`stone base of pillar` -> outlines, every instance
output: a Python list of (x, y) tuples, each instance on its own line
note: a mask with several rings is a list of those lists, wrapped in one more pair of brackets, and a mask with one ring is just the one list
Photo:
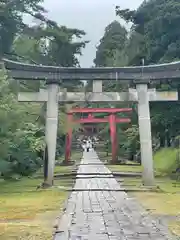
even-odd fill
[(36, 189), (36, 190), (41, 189), (47, 189), (53, 186), (53, 183), (51, 184), (44, 182), (40, 184), (39, 184)]

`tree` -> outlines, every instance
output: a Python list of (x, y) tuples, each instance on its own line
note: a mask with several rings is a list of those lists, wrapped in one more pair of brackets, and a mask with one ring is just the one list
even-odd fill
[[(31, 30), (31, 36), (24, 34), (19, 34), (15, 39), (13, 45), (13, 52), (16, 58), (22, 60), (23, 56), (23, 61), (32, 62), (39, 64), (59, 66), (68, 67), (79, 66), (79, 62), (77, 56), (81, 55), (82, 47), (83, 49), (88, 41), (74, 41), (73, 38), (81, 40), (82, 36), (84, 36), (85, 32), (81, 30), (75, 29), (70, 29), (63, 26), (54, 25), (46, 24), (35, 25)], [(67, 88), (67, 90), (71, 90), (76, 87), (76, 90), (83, 85), (81, 81), (76, 81), (76, 84), (73, 83), (75, 82), (70, 80), (63, 83), (63, 87)]]
[(126, 47), (125, 49), (127, 61), (127, 65), (142, 65), (142, 59), (146, 58), (145, 57), (144, 48), (144, 39), (142, 35), (134, 30), (133, 28), (130, 32), (130, 35), (127, 41)]
[(179, 32), (180, 10), (180, 2), (177, 0), (151, 0), (147, 1), (144, 1), (142, 5), (135, 11), (132, 11), (128, 9), (121, 9), (120, 7), (116, 7), (116, 14), (128, 22), (132, 22), (133, 26), (132, 27), (133, 31), (141, 35), (143, 39), (143, 45), (141, 54), (145, 59), (146, 64), (153, 63), (169, 61), (173, 61), (175, 59), (179, 59), (180, 55), (180, 39)]
[(124, 56), (124, 50), (127, 38), (127, 30), (123, 27), (122, 27), (120, 23), (116, 21), (114, 21), (105, 28), (105, 32), (103, 37), (101, 38), (100, 43), (97, 48), (96, 55), (94, 62), (96, 66), (116, 66), (121, 64), (125, 64), (125, 62), (123, 58)]
[(47, 20), (43, 17), (43, 13), (45, 13), (45, 9), (41, 6), (38, 4), (42, 2), (41, 0), (31, 0), (33, 1), (27, 0), (14, 0), (16, 1), (10, 0), (1, 0), (0, 5), (0, 56), (1, 56), (5, 54), (9, 54), (11, 51), (12, 44), (17, 33), (29, 28), (30, 27), (23, 22), (23, 14), (25, 13), (37, 18), (40, 19)]
[[(124, 66), (128, 64), (128, 56), (126, 52), (127, 50), (128, 36), (128, 32), (118, 21), (114, 21), (105, 28), (105, 32), (103, 37), (101, 38), (100, 43), (97, 48), (96, 57), (94, 61), (94, 62), (96, 66), (115, 67)], [(121, 85), (119, 82), (110, 80), (108, 81), (103, 82), (103, 87), (104, 91), (121, 91), (126, 90), (127, 86)], [(127, 129), (127, 125), (123, 126), (119, 124), (117, 124), (117, 128), (118, 138), (120, 139), (119, 152), (119, 156), (122, 156), (124, 153), (122, 146), (126, 140), (124, 136)], [(101, 134), (100, 135), (104, 137), (110, 141), (109, 126), (99, 133)], [(127, 107), (127, 104), (125, 103), (118, 104), (114, 104), (104, 103), (104, 107)], [(105, 114), (101, 114), (101, 117), (105, 116)], [(88, 83), (87, 87), (88, 89), (89, 85)], [(121, 116), (122, 118), (122, 113)]]
[(22, 33), (23, 34), (19, 34), (15, 39), (12, 46), (12, 54), (13, 52), (14, 56), (11, 56), (15, 58), (15, 60), (21, 61), (29, 63), (36, 63), (38, 64), (44, 61), (45, 45), (44, 41), (41, 39), (36, 39), (27, 35)]

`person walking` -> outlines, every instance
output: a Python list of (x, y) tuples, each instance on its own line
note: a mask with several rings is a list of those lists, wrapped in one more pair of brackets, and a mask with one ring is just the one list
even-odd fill
[(90, 149), (90, 141), (87, 141), (86, 144), (86, 149), (88, 153)]

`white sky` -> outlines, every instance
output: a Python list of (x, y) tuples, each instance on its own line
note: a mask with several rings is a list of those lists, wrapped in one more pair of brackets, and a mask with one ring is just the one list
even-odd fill
[(87, 34), (85, 39), (90, 41), (83, 53), (83, 56), (80, 58), (81, 66), (88, 67), (92, 65), (96, 50), (96, 46), (103, 35), (105, 27), (114, 20), (116, 19), (115, 12), (115, 6), (118, 5), (124, 8), (129, 8), (134, 9), (138, 7), (144, 0), (45, 0), (44, 7), (49, 11), (48, 15), (51, 19), (56, 21), (61, 25), (66, 25), (67, 27), (71, 27), (80, 29), (84, 30)]

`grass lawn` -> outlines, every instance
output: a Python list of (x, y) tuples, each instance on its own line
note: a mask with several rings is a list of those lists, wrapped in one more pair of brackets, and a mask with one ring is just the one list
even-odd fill
[(169, 229), (176, 235), (180, 237), (180, 221), (173, 221), (169, 222)]
[(155, 171), (157, 175), (164, 176), (169, 175), (178, 168), (178, 164), (177, 159), (178, 149), (164, 148), (157, 152), (154, 156), (154, 165)]
[[(162, 192), (139, 192), (127, 193), (130, 195), (136, 198), (142, 205), (146, 209), (153, 215), (153, 214), (163, 216), (168, 216), (166, 215), (173, 216), (180, 215), (180, 182), (167, 178), (159, 177), (161, 178), (156, 178), (156, 183), (158, 187), (164, 191)], [(137, 188), (141, 186), (142, 185), (141, 178), (124, 178), (124, 182), (121, 185), (126, 188), (130, 187), (131, 188)], [(180, 222), (178, 221), (170, 221), (169, 223), (169, 227), (172, 231), (174, 233), (180, 236)]]
[[(176, 158), (178, 151), (177, 149), (165, 148), (157, 152), (154, 156), (154, 170), (156, 175), (159, 176), (166, 176), (176, 170), (177, 166), (176, 162)], [(111, 171), (118, 172), (142, 172), (142, 166), (116, 165), (109, 165), (108, 167)], [(108, 154), (110, 155), (106, 157), (106, 153), (102, 151), (101, 150), (98, 154), (99, 158), (103, 161), (108, 160), (106, 161), (110, 161), (111, 159), (111, 154)], [(134, 162), (128, 161), (126, 162), (129, 164), (133, 163)]]
[[(83, 155), (83, 152), (82, 151), (78, 151), (76, 152), (72, 152), (71, 155), (71, 161), (76, 161), (76, 163), (79, 163), (80, 162)], [(65, 160), (65, 156), (63, 154), (58, 160), (60, 161), (58, 162), (63, 162)]]
[[(64, 206), (64, 202), (68, 196), (68, 192), (65, 192), (55, 187), (50, 189), (44, 190), (36, 190), (37, 185), (42, 182), (42, 170), (36, 174), (37, 179), (29, 178), (24, 178), (20, 180), (15, 181), (6, 181), (0, 180), (0, 239), (5, 240), (48, 240), (52, 239), (53, 225), (55, 222), (56, 217), (60, 215), (62, 210)], [(74, 181), (70, 177), (66, 178), (60, 178), (62, 179), (55, 180), (55, 186), (72, 187)], [(55, 166), (55, 173), (71, 173), (75, 166)], [(81, 158), (82, 154), (78, 153), (71, 156), (74, 158)]]
[(67, 197), (68, 192), (63, 192), (56, 188), (45, 190), (40, 190), (36, 191), (36, 186), (41, 182), (40, 179), (33, 179), (25, 178), (15, 182), (10, 181), (6, 182), (2, 181), (0, 183), (1, 194), (0, 195), (0, 239), (7, 240), (15, 239), (19, 240), (26, 239), (31, 239), (35, 240), (44, 239), (44, 240), (51, 239), (52, 237), (53, 224), (56, 218), (62, 209), (64, 201)]
[[(67, 165), (69, 166), (63, 165), (59, 165), (61, 166), (55, 166), (54, 173), (55, 175), (60, 174), (71, 174), (74, 169), (75, 171), (75, 165)], [(41, 169), (33, 175), (37, 178), (41, 177), (40, 178), (44, 177), (43, 176), (43, 170), (44, 172), (43, 168)]]
[[(134, 194), (132, 195), (135, 196), (142, 205), (151, 212), (152, 216), (153, 214), (157, 214), (160, 216), (166, 216), (166, 215), (170, 216), (174, 216), (179, 215), (180, 217), (180, 193), (170, 193), (172, 192), (167, 193), (141, 192), (132, 193)], [(169, 223), (168, 224), (173, 233), (178, 234), (176, 235), (180, 236), (180, 221), (169, 221)], [(180, 184), (179, 186), (179, 192), (180, 190)]]
[[(160, 188), (164, 189), (167, 193), (162, 193), (158, 192), (154, 193), (155, 192), (139, 192), (133, 193), (133, 194), (143, 206), (147, 209), (153, 214), (157, 214), (161, 216), (165, 215), (174, 216), (179, 215), (180, 217), (180, 184), (175, 187), (175, 184), (174, 186), (172, 182), (170, 185), (170, 179), (168, 183), (167, 184), (167, 188), (165, 183), (159, 183)], [(180, 221), (170, 221), (168, 224), (173, 233), (174, 233), (179, 236), (180, 236)]]
[(106, 152), (104, 151), (98, 151), (98, 150), (97, 148), (97, 153), (99, 158), (103, 163), (105, 161), (110, 162), (112, 159), (112, 155), (110, 152), (107, 157), (106, 155)]
[(54, 173), (57, 174), (71, 174), (74, 169), (75, 171), (75, 166), (73, 165), (69, 165), (71, 166), (55, 166)]
[(109, 165), (106, 167), (108, 167), (110, 171), (115, 172), (135, 172), (139, 173), (140, 172), (141, 174), (142, 170), (142, 167), (140, 165), (138, 166), (122, 165)]
[[(55, 166), (55, 171), (54, 169), (55, 174), (61, 173), (62, 174), (68, 174), (72, 173), (73, 170), (75, 170), (75, 164), (81, 163), (79, 162), (81, 161), (83, 154), (83, 152), (73, 152), (71, 156), (71, 160), (72, 160), (76, 161), (74, 165), (64, 166), (65, 165), (59, 166)], [(63, 160), (64, 162), (64, 156), (63, 156), (59, 159), (61, 163)]]
[[(106, 155), (106, 152), (100, 151), (98, 152), (97, 153), (99, 158), (102, 162), (106, 162), (110, 163), (112, 159), (112, 155), (110, 152), (107, 157)], [(108, 165), (108, 167), (111, 166), (114, 171), (114, 168), (117, 168), (117, 172), (119, 167), (120, 170), (118, 171), (122, 171), (121, 168), (121, 166), (123, 167), (123, 165), (119, 165), (118, 164), (116, 165), (112, 164), (114, 165)], [(130, 164), (132, 165), (135, 163), (131, 161), (126, 161), (126, 163), (130, 165)], [(128, 171), (131, 169), (127, 168), (127, 172)], [(125, 170), (126, 172), (126, 168), (124, 168)], [(136, 166), (139, 167), (141, 166)], [(132, 171), (134, 172), (133, 169)], [(134, 167), (133, 165), (132, 167)], [(141, 169), (140, 171), (142, 171)]]
[[(83, 153), (81, 152), (73, 152), (71, 156), (72, 161), (73, 159), (76, 160), (75, 164), (73, 165), (59, 165), (55, 166), (54, 172), (55, 176), (57, 174), (71, 174), (73, 170), (74, 171), (76, 167), (75, 166), (76, 163), (79, 163), (82, 157)], [(43, 175), (43, 168), (39, 170), (35, 175), (37, 177), (42, 177)], [(64, 156), (63, 156), (58, 159), (60, 163), (64, 161)]]

